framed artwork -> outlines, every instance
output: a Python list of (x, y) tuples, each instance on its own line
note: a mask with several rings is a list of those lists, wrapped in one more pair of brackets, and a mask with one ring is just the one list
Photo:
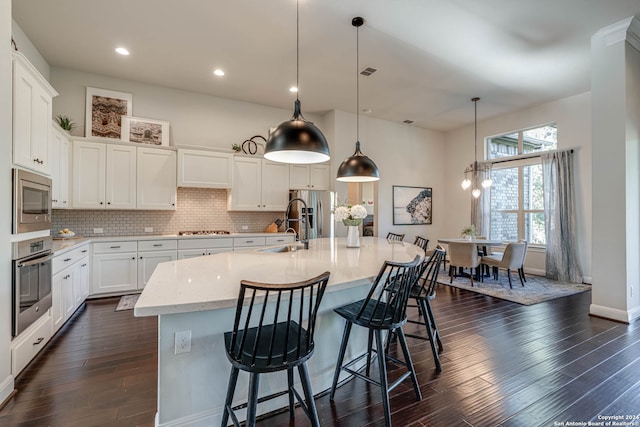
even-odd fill
[(170, 125), (168, 121), (157, 120), (130, 116), (122, 116), (122, 139), (123, 141), (155, 145), (169, 145), (169, 129)]
[(87, 87), (86, 92), (86, 104), (85, 137), (94, 137), (116, 139), (121, 139), (121, 117), (132, 114), (132, 94), (121, 92), (91, 87)]
[(393, 225), (400, 225), (432, 224), (432, 188), (428, 187), (393, 186)]

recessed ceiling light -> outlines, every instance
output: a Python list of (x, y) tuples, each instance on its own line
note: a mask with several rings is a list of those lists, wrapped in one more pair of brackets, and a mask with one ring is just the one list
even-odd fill
[(219, 69), (215, 69), (214, 72), (215, 75), (218, 76), (224, 76), (225, 74), (225, 72), (223, 70)]
[(119, 54), (124, 56), (128, 56), (130, 53), (126, 48), (122, 47), (119, 47), (114, 50)]
[(289, 91), (294, 93), (297, 92), (298, 92), (298, 88), (294, 86), (292, 86), (289, 90)]

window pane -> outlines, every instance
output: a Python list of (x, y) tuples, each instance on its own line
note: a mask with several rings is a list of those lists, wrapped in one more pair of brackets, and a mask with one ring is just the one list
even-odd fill
[(538, 128), (527, 130), (523, 132), (523, 153), (528, 153), (552, 150), (557, 149), (557, 127), (554, 123), (553, 125), (545, 126)]
[(523, 167), (523, 210), (544, 210), (543, 190), (542, 167), (540, 164)]
[(544, 217), (544, 213), (525, 213), (524, 217), (525, 219), (525, 239), (531, 244), (546, 245), (545, 230)]
[(491, 173), (491, 177), (493, 181), (491, 188), (491, 208), (492, 212), (496, 210), (518, 210), (518, 168), (507, 168), (505, 169), (493, 169)]
[(494, 159), (518, 155), (518, 132), (494, 137), (487, 140), (489, 152), (488, 155), (488, 159)]
[(507, 241), (514, 241), (518, 240), (518, 234), (517, 213), (509, 213), (493, 211), (491, 217), (491, 234), (490, 238), (493, 239)]

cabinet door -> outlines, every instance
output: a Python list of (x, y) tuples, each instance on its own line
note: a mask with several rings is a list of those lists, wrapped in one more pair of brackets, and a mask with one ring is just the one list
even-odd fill
[(147, 148), (137, 148), (137, 208), (142, 209), (165, 210), (176, 210), (176, 155), (175, 151)]
[(12, 52), (13, 62), (13, 159), (15, 164), (46, 174), (50, 174), (51, 137), (50, 128), (52, 109), (52, 99), (57, 93), (20, 52)]
[(136, 170), (137, 166), (136, 161), (137, 154), (136, 147), (117, 145), (106, 145), (106, 174), (105, 178), (106, 206), (107, 209), (136, 209)]
[(72, 206), (79, 209), (105, 209), (106, 148), (105, 144), (80, 141), (75, 141), (73, 144), (73, 172), (72, 185), (73, 189)]
[(66, 270), (64, 270), (52, 276), (52, 305), (51, 309), (52, 325), (53, 331), (54, 333), (64, 324), (65, 316), (63, 290), (63, 279), (66, 274)]
[(289, 200), (289, 165), (284, 163), (280, 163), (263, 160), (262, 169), (262, 204), (263, 210), (282, 211), (286, 210)]
[(106, 293), (128, 291), (137, 289), (137, 253), (118, 253), (116, 254), (94, 254), (92, 264), (92, 294)]
[(62, 272), (63, 275), (62, 280), (62, 291), (64, 303), (64, 321), (68, 320), (74, 312), (77, 306), (75, 305), (74, 284), (74, 267), (69, 267)]
[(310, 165), (309, 175), (310, 187), (313, 190), (328, 190), (330, 186), (330, 182), (329, 178), (330, 170), (329, 165)]
[(233, 185), (229, 195), (228, 206), (228, 210), (254, 211), (258, 211), (262, 210), (261, 190), (262, 184), (262, 166), (261, 159), (255, 158), (235, 156), (233, 164)]
[(88, 289), (88, 258), (87, 256), (73, 266), (73, 292), (74, 310), (78, 308), (85, 300), (88, 295), (89, 290)]
[(289, 189), (299, 190), (301, 189), (305, 190), (309, 189), (309, 165), (289, 165), (290, 171), (290, 178)]
[(143, 289), (150, 278), (157, 265), (162, 262), (175, 261), (177, 258), (177, 251), (161, 251), (139, 252), (138, 255), (138, 289)]
[(52, 188), (52, 207), (55, 209), (62, 209), (70, 207), (69, 200), (69, 140), (65, 134), (52, 126), (51, 129), (52, 134), (51, 141), (51, 147), (52, 149), (50, 162), (51, 166)]
[(185, 250), (179, 250), (178, 253), (178, 259), (182, 260), (183, 259), (187, 259), (207, 255), (207, 249), (187, 249)]
[(178, 152), (178, 187), (216, 188), (221, 189), (228, 189), (232, 187), (232, 164), (233, 156), (229, 154), (212, 152), (201, 150), (194, 150), (180, 149)]

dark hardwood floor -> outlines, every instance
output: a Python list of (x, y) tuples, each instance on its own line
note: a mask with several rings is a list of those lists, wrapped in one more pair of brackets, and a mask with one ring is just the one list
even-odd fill
[[(392, 419), (395, 426), (554, 426), (560, 423), (596, 420), (599, 415), (632, 415), (640, 413), (640, 331), (639, 322), (628, 325), (588, 316), (589, 292), (530, 306), (524, 306), (440, 285), (434, 308), (445, 348), (442, 356), (443, 372), (436, 374), (428, 342), (408, 338), (423, 397), (422, 402), (417, 402), (409, 381), (391, 392)], [(19, 391), (0, 412), (0, 426), (153, 426), (156, 407), (156, 321), (152, 318), (133, 318), (133, 311), (113, 312), (118, 299), (90, 301), (48, 345), (44, 354), (31, 363), (15, 382)], [(326, 394), (316, 399), (322, 426), (384, 425), (379, 389), (355, 379), (338, 389), (333, 405)], [(308, 426), (309, 422), (298, 407), (294, 421), (285, 412), (259, 421), (262, 426)], [(390, 376), (398, 375), (398, 371), (390, 370)]]

